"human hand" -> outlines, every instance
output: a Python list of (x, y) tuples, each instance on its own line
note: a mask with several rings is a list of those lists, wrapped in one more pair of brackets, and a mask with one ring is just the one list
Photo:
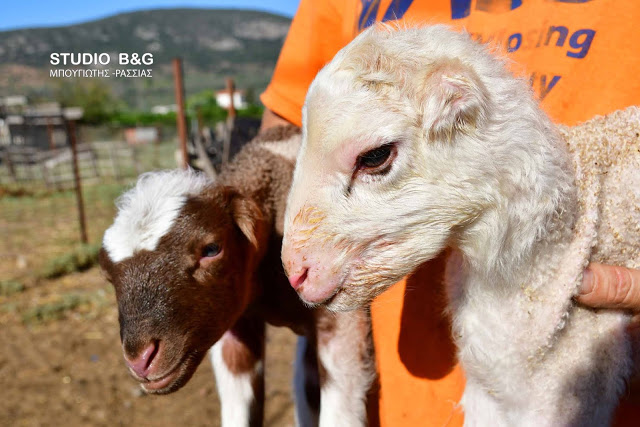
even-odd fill
[(577, 301), (585, 305), (596, 308), (625, 309), (634, 312), (634, 317), (626, 329), (631, 338), (633, 364), (635, 368), (627, 394), (627, 399), (640, 405), (640, 270), (614, 266), (592, 263), (585, 271), (582, 284), (576, 297)]
[(629, 269), (623, 267), (591, 263), (585, 271), (583, 282), (579, 290), (576, 300), (582, 304), (596, 308), (602, 308), (625, 309), (633, 311), (635, 313), (640, 313), (640, 270)]

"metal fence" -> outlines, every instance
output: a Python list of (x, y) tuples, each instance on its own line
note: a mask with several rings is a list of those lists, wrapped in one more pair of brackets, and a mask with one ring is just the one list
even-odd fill
[[(72, 152), (70, 147), (59, 148), (51, 150), (41, 150), (31, 147), (11, 147), (4, 150), (1, 157), (0, 172), (0, 185), (12, 185), (32, 187), (42, 186), (50, 190), (66, 189), (72, 187), (74, 178), (72, 169)], [(137, 175), (143, 171), (142, 165), (138, 158), (139, 147), (131, 146), (124, 142), (113, 141), (90, 142), (77, 145), (77, 152), (78, 166), (82, 181), (89, 183), (96, 182), (105, 177), (112, 177), (117, 180)]]
[[(75, 190), (71, 148), (66, 147), (53, 150), (36, 150), (25, 147), (6, 149), (0, 154), (0, 281), (10, 279), (28, 280), (51, 259), (71, 251), (84, 239), (93, 245), (99, 244), (105, 230), (113, 221), (116, 212), (114, 200), (133, 184), (140, 173), (154, 170), (176, 168), (175, 152), (177, 144), (173, 141), (140, 145), (130, 145), (122, 141), (97, 141), (77, 144), (78, 173), (81, 184), (81, 197)], [(82, 226), (78, 205), (81, 199), (85, 220)]]

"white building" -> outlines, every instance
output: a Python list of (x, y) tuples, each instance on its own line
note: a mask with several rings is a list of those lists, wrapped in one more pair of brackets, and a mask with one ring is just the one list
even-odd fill
[[(236, 90), (233, 95), (234, 108), (238, 109), (242, 109), (247, 107), (248, 105), (246, 101), (245, 94), (244, 90)], [(230, 105), (230, 100), (229, 91), (225, 90), (220, 90), (216, 92), (216, 100), (218, 105), (223, 108), (228, 109)]]
[(12, 96), (7, 96), (0, 98), (0, 105), (11, 108), (12, 107), (23, 107), (27, 105), (28, 101), (26, 96), (20, 95), (14, 95)]
[(162, 114), (162, 115), (177, 111), (177, 105), (175, 104), (172, 104), (168, 105), (159, 105), (153, 106), (150, 111), (154, 114)]

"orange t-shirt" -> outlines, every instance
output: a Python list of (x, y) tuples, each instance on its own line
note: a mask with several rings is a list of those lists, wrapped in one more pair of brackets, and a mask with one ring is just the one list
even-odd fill
[[(397, 18), (409, 24), (446, 23), (458, 29), (465, 29), (479, 41), (497, 44), (513, 62), (511, 71), (528, 78), (543, 107), (555, 121), (571, 125), (627, 106), (640, 104), (640, 30), (636, 28), (640, 15), (640, 1), (602, 0), (302, 0), (284, 45), (270, 84), (260, 98), (268, 108), (293, 123), (301, 126), (301, 110), (308, 87), (319, 70), (361, 31), (375, 22)], [(461, 426), (463, 420), (462, 411), (457, 405), (464, 389), (464, 375), (455, 358), (448, 319), (444, 315), (445, 297), (441, 284), (443, 261), (442, 257), (429, 263), (378, 298), (372, 308), (374, 338), (381, 386), (379, 408), (380, 423), (384, 426)], [(640, 408), (629, 403), (621, 406), (616, 425), (638, 423)]]

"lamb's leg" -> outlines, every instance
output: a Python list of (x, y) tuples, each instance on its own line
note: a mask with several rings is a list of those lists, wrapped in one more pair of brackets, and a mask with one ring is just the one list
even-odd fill
[(375, 375), (375, 370), (370, 330), (370, 320), (368, 314), (361, 310), (349, 312), (333, 313), (320, 308), (317, 313), (316, 324), (317, 328), (318, 358), (321, 392), (320, 415), (320, 427), (351, 426), (367, 425), (367, 396)]
[(251, 426), (262, 426), (264, 402), (264, 360), (265, 326), (262, 320), (241, 318), (232, 329), (226, 332), (220, 340), (212, 347), (210, 355), (216, 379), (218, 393), (220, 398), (222, 427)]
[(320, 389), (318, 372), (317, 353), (315, 339), (311, 339), (304, 336), (300, 336), (297, 341), (293, 385), (295, 409), (295, 419), (297, 427), (313, 427), (318, 426), (319, 419), (320, 399)]

